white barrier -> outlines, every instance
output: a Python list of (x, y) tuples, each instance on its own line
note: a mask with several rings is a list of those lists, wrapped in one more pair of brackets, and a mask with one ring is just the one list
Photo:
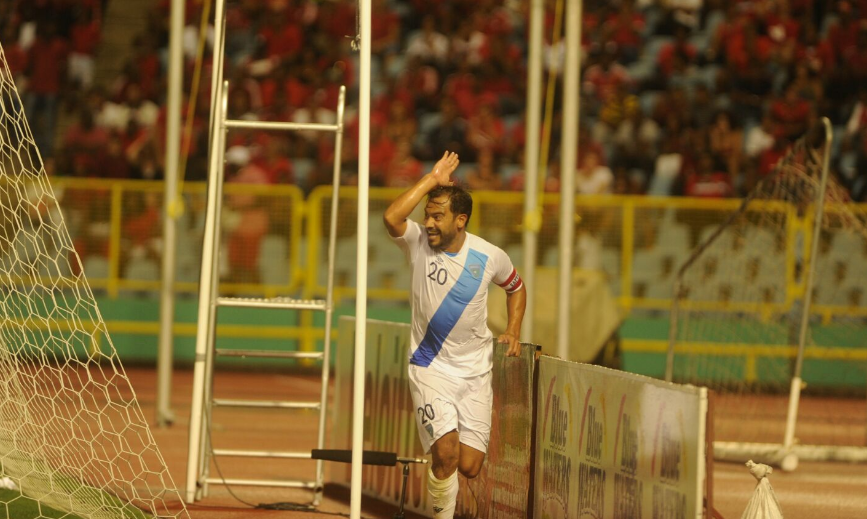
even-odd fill
[[(462, 476), (455, 517), (511, 519), (525, 519), (529, 501), (530, 475), (532, 464), (532, 418), (534, 347), (525, 346), (519, 358), (505, 358), (505, 345), (495, 345), (493, 374), (494, 402), (491, 439), (487, 459), (479, 476), (468, 483)], [(394, 452), (406, 457), (425, 457), (419, 442), (407, 377), (409, 326), (404, 324), (367, 320), (367, 341), (364, 449)], [(342, 449), (349, 448), (349, 433), (351, 426), (352, 376), (354, 319), (343, 317), (340, 322), (336, 365), (331, 447)], [(397, 504), (400, 494), (400, 468), (365, 466), (363, 473), (363, 493), (389, 503)], [(406, 509), (429, 516), (426, 466), (412, 466), (408, 483)], [(328, 481), (345, 486), (350, 484), (349, 465), (331, 464)]]
[(542, 357), (538, 366), (536, 444), (533, 518), (640, 518), (669, 519), (702, 517), (706, 470), (706, 451), (707, 389), (671, 384), (645, 377), (599, 367)]
[[(528, 517), (552, 519), (566, 518), (665, 519), (701, 518), (706, 480), (706, 428), (708, 397), (705, 388), (678, 385), (615, 370), (543, 357), (538, 361), (537, 380), (533, 385), (533, 348), (525, 347), (520, 358), (505, 358), (502, 344), (495, 348), (494, 385), (495, 402), (488, 458), (479, 477), (468, 484), (463, 477), (455, 517), (514, 519)], [(396, 452), (401, 456), (424, 457), (418, 438), (406, 374), (409, 325), (368, 320), (367, 341), (364, 449)], [(349, 448), (354, 319), (344, 318), (340, 321), (331, 440), (332, 448)], [(400, 469), (390, 467), (364, 467), (363, 478), (364, 494), (396, 505), (400, 494)], [(425, 467), (413, 467), (407, 490), (407, 509), (430, 517)], [(347, 487), (351, 481), (349, 465), (331, 464), (328, 481)], [(534, 406), (537, 412), (535, 446), (530, 442)], [(529, 495), (531, 466), (535, 470), (533, 495)]]

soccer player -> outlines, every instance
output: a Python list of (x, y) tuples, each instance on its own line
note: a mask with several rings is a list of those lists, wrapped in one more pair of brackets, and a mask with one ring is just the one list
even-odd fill
[[(526, 304), (526, 291), (508, 256), (499, 248), (465, 230), (472, 213), (472, 199), (468, 192), (451, 182), (450, 177), (460, 163), (457, 154), (446, 152), (429, 173), (397, 198), (384, 213), (384, 222), (389, 234), (407, 256), (412, 270), (412, 320), (408, 375), (421, 444), (433, 456), (427, 479), (435, 519), (451, 519), (454, 515), (458, 485), (457, 472), (474, 479), (482, 467), (490, 435), (493, 396), (491, 382), (493, 336), (487, 325), (487, 287), (492, 281), (507, 291), (508, 328), (497, 340), (508, 345), (507, 356), (518, 356), (520, 351), (519, 335)], [(409, 215), (427, 195), (423, 224), (408, 220)]]

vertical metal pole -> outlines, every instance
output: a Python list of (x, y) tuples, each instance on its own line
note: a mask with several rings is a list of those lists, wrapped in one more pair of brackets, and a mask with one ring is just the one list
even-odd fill
[(579, 84), (580, 62), (581, 20), (582, 0), (568, 0), (566, 9), (566, 45), (564, 79), (563, 127), (561, 146), (561, 167), (560, 234), (559, 238), (560, 252), (558, 323), (558, 336), (557, 355), (563, 359), (569, 359), (570, 323), (570, 306), (572, 279), (575, 212), (575, 195), (574, 191), (577, 156), (579, 113)]
[[(822, 123), (824, 127), (825, 145), (820, 182), (815, 205), (814, 227), (806, 279), (796, 362), (790, 389), (790, 396), (784, 440), (784, 449), (787, 453), (794, 444), (794, 436), (797, 419), (799, 401), (802, 382), (801, 377), (805, 349), (809, 327), (810, 313), (812, 302), (812, 289), (814, 282), (816, 260), (817, 260), (824, 213), (825, 196), (829, 171), (830, 150), (832, 138), (832, 131), (830, 122), (827, 118), (823, 118)], [(784, 466), (784, 470), (791, 470)], [(796, 458), (793, 463), (797, 464)]]
[(360, 0), (360, 74), (358, 190), (358, 215), (357, 279), (354, 370), (352, 438), (352, 456), (350, 514), (350, 519), (361, 519), (361, 506), (363, 432), (365, 379), (367, 292), (368, 246), (369, 158), (370, 135), (371, 37), (371, 0)]
[[(201, 435), (198, 473), (202, 481), (208, 479), (210, 466), (210, 436), (208, 432), (212, 419), (213, 379), (217, 320), (217, 306), (215, 301), (219, 294), (219, 276), (218, 267), (212, 271), (211, 284), (211, 299), (208, 303), (208, 311), (207, 346), (205, 350), (204, 400), (203, 424)], [(214, 218), (216, 223), (213, 227), (213, 255), (215, 264), (219, 266), (219, 259), (221, 248), (221, 221), (224, 180), (225, 147), (227, 132), (225, 124), (226, 120), (229, 86), (227, 81), (223, 81), (220, 93), (220, 104), (216, 115), (219, 117), (215, 141), (219, 155), (218, 166), (215, 177), (217, 203), (215, 207)], [(208, 485), (206, 480), (201, 487), (201, 497), (208, 497)]]
[(220, 185), (222, 177), (222, 152), (220, 144), (222, 95), (222, 74), (224, 47), (224, 0), (215, 0), (215, 39), (213, 51), (211, 115), (209, 127), (210, 154), (209, 159), (209, 177), (202, 259), (199, 288), (198, 322), (194, 366), (193, 393), (191, 407), (186, 489), (185, 496), (188, 503), (192, 503), (196, 498), (200, 463), (203, 444), (203, 413), (206, 395), (205, 393), (206, 359), (214, 313), (212, 307), (218, 263), (218, 259), (215, 255), (216, 249), (215, 236), (218, 231), (217, 205), (221, 203), (220, 195)]
[(395, 517), (396, 518), (404, 519), (405, 516), (404, 511), (405, 506), (406, 490), (409, 473), (409, 463), (405, 463), (402, 470), (402, 482), (400, 498), (399, 506), (399, 510)]
[(669, 382), (673, 382), (673, 376), (675, 347), (677, 339), (677, 332), (679, 312), (679, 306), (681, 287), (681, 272), (678, 272), (678, 275), (674, 283), (672, 295), (672, 299), (670, 315), (669, 332), (669, 343), (667, 351), (666, 360), (665, 381)]
[[(699, 417), (701, 417), (698, 424), (699, 440), (695, 459), (698, 472), (695, 484), (696, 496), (702, 496), (705, 485), (710, 488), (705, 479), (713, 479), (713, 474), (708, 472), (707, 458), (712, 458), (712, 453), (706, 452), (708, 429), (707, 431), (709, 403), (708, 388), (699, 388)], [(698, 518), (703, 517), (703, 512), (707, 505), (707, 517), (713, 517), (712, 498), (712, 494), (707, 494), (704, 499), (696, 499), (695, 507), (692, 516)], [(702, 502), (706, 500), (706, 504)]]
[(174, 283), (175, 279), (177, 210), (176, 206), (178, 195), (178, 177), (181, 137), (181, 94), (183, 79), (182, 35), (184, 24), (184, 4), (176, 1), (171, 5), (168, 93), (166, 145), (164, 199), (163, 246), (161, 281), (160, 327), (157, 366), (156, 421), (159, 427), (170, 425), (176, 420), (171, 408), (171, 389), (173, 360)]
[[(538, 205), (538, 185), (542, 87), (542, 58), (544, 14), (544, 0), (531, 0), (529, 28), (528, 85), (526, 117), (526, 129), (524, 167), (525, 173), (523, 234), (524, 262), (522, 276), (529, 291), (535, 286), (536, 261), (538, 246), (538, 235), (541, 225), (541, 211)], [(535, 311), (534, 299), (531, 294), (527, 299), (525, 313), (527, 317), (522, 327), (521, 342), (532, 342)]]
[[(335, 138), (335, 153), (332, 182), (332, 201), (330, 215), (327, 282), (324, 343), (323, 348), (321, 400), (317, 449), (323, 449), (325, 440), (326, 412), (330, 367), (330, 356), (332, 329), (333, 309), (334, 267), (335, 262), (337, 226), (342, 149), (345, 99), (346, 86), (341, 86), (338, 101), (336, 120), (338, 127)], [(317, 490), (314, 500), (317, 505), (321, 495), (324, 477), (322, 460), (317, 460), (316, 473)]]
[(120, 248), (122, 231), (123, 205), (123, 186), (120, 184), (115, 184), (111, 187), (110, 232), (111, 238), (109, 244), (109, 278), (107, 281), (107, 287), (108, 293), (111, 298), (116, 298), (118, 294), (120, 271)]

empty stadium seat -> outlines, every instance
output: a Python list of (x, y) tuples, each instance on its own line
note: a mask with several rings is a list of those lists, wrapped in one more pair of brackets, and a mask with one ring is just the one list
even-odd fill
[(293, 171), (296, 183), (301, 186), (308, 186), (312, 180), (311, 177), (315, 169), (315, 160), (309, 159), (294, 159), (293, 164)]
[(101, 256), (86, 256), (83, 260), (84, 273), (88, 280), (107, 279), (109, 276), (109, 263), (107, 259)]
[(865, 245), (865, 238), (855, 233), (847, 232), (837, 232), (833, 234), (831, 241), (831, 247), (829, 251), (829, 256), (843, 260), (847, 260), (853, 257), (859, 257), (863, 256)]
[(143, 281), (156, 281), (160, 279), (160, 266), (155, 259), (148, 258), (132, 258), (127, 264), (124, 279)]
[[(336, 279), (341, 279), (341, 286), (354, 286), (356, 282), (357, 248), (356, 237), (341, 238), (337, 240), (335, 251), (335, 273)], [(327, 275), (327, 263), (323, 262), (320, 266), (320, 279), (325, 280)], [(325, 253), (327, 254), (327, 242), (325, 245)], [(323, 258), (327, 258), (327, 255), (322, 255)]]
[(672, 280), (666, 279), (659, 279), (648, 283), (644, 291), (643, 297), (647, 299), (671, 299), (672, 295), (672, 288), (673, 284)]
[(659, 278), (662, 274), (662, 255), (660, 251), (656, 249), (643, 249), (635, 252), (632, 261), (632, 276), (633, 282), (640, 282), (644, 283)]
[(289, 263), (289, 248), (285, 237), (277, 235), (267, 235), (260, 241), (259, 267), (260, 279), (263, 284), (270, 285), (284, 285), (288, 284), (290, 280)]
[(617, 296), (621, 294), (621, 253), (619, 249), (604, 248), (601, 253), (601, 269), (606, 275), (608, 279), (609, 285), (613, 295)]
[(519, 268), (523, 263), (524, 256), (523, 245), (520, 243), (505, 246), (504, 250), (511, 260), (513, 265)]
[(661, 223), (657, 236), (656, 245), (662, 250), (679, 252), (687, 256), (692, 247), (690, 243), (689, 230), (685, 225), (669, 221), (664, 219)]

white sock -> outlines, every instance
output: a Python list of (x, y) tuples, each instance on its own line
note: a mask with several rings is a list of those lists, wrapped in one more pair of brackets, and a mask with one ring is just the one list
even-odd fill
[(430, 467), (428, 470), (428, 490), (432, 503), (434, 511), (434, 519), (452, 519), (454, 515), (456, 504), (456, 499), (459, 488), (457, 469), (449, 476), (441, 480), (436, 478)]

